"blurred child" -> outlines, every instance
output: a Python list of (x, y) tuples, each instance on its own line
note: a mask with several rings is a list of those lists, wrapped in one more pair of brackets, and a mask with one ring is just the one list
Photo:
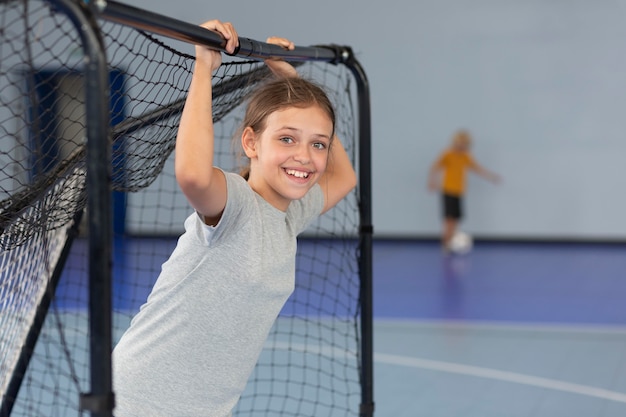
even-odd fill
[(442, 212), (444, 220), (442, 235), (442, 245), (444, 250), (448, 252), (450, 242), (457, 231), (458, 222), (463, 218), (463, 199), (465, 191), (465, 173), (468, 168), (488, 180), (495, 183), (499, 182), (499, 176), (478, 164), (473, 158), (470, 152), (472, 138), (467, 130), (459, 130), (454, 134), (450, 147), (443, 152), (433, 164), (429, 172), (428, 183), (431, 191), (440, 191), (442, 196)]

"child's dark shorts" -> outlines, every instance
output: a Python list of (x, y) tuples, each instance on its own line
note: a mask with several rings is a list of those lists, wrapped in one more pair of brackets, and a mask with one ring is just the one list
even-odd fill
[(455, 219), (457, 220), (462, 218), (463, 214), (462, 205), (462, 197), (458, 195), (453, 195), (442, 193), (442, 202), (443, 214), (444, 218)]

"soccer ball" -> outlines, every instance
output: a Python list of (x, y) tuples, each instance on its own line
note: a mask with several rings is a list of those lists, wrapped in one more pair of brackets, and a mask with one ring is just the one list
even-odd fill
[(469, 253), (472, 249), (473, 245), (473, 241), (472, 237), (468, 234), (461, 231), (457, 231), (449, 242), (448, 247), (451, 253), (458, 254), (465, 254)]

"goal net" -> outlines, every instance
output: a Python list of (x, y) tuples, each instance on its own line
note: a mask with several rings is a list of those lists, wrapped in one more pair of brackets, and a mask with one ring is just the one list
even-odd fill
[[(55, 8), (52, 1), (12, 1), (0, 3), (0, 261), (0, 416), (80, 416), (79, 393), (89, 392), (89, 286), (86, 196), (85, 128), (90, 122), (85, 116), (85, 63), (81, 40), (69, 18)], [(192, 45), (102, 19), (98, 22), (106, 53), (110, 88), (107, 99), (110, 103), (111, 185), (114, 235), (112, 252), (113, 310), (113, 344), (120, 337), (148, 295), (166, 259), (170, 256), (191, 208), (177, 186), (173, 172), (173, 150), (180, 115), (190, 81), (194, 61)], [(359, 235), (361, 220), (357, 190), (315, 223), (298, 240), (296, 288), (277, 320), (234, 416), (358, 416), (361, 390)], [(268, 76), (265, 66), (257, 60), (226, 57), (215, 78), (213, 108), (216, 133), (215, 166), (237, 172), (241, 164), (235, 138), (247, 95)], [(297, 66), (300, 74), (325, 86), (337, 110), (337, 133), (358, 170), (358, 112), (354, 103), (358, 94), (352, 73), (345, 66), (305, 59)]]

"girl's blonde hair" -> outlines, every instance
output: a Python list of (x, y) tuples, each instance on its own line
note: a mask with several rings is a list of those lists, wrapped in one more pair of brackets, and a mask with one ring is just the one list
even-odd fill
[[(263, 132), (266, 127), (267, 116), (275, 112), (290, 107), (305, 108), (316, 105), (326, 113), (332, 124), (331, 139), (334, 135), (336, 118), (333, 106), (328, 96), (322, 88), (314, 82), (298, 77), (292, 77), (273, 80), (264, 84), (255, 91), (249, 99), (242, 125), (241, 132), (247, 127), (252, 128), (255, 133), (259, 134)], [(249, 164), (241, 169), (241, 175), (247, 179), (249, 175)]]

